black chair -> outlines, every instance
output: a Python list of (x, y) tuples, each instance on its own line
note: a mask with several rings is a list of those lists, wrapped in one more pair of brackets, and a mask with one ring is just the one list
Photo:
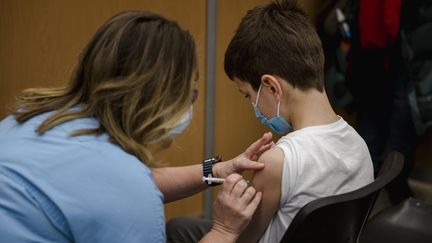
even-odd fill
[(426, 204), (418, 199), (410, 198), (397, 205), (385, 209), (371, 218), (365, 226), (360, 238), (361, 243), (424, 243), (432, 243), (432, 206)]
[(402, 154), (398, 152), (391, 152), (385, 160), (378, 176), (373, 182), (361, 188), (354, 191), (342, 194), (318, 199), (311, 202), (306, 205), (297, 213), (280, 242), (293, 243), (353, 243), (357, 242), (360, 234), (366, 222), (378, 196), (380, 190), (393, 180), (401, 172), (404, 162), (404, 158)]

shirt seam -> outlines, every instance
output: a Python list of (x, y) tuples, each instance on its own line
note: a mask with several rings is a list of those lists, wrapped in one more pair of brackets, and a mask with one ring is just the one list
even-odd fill
[(71, 232), (69, 230), (68, 224), (61, 211), (46, 195), (40, 195), (44, 193), (37, 191), (39, 190), (30, 185), (22, 178), (18, 175), (11, 171), (5, 170), (0, 170), (0, 174), (2, 174), (19, 185), (23, 187), (30, 197), (34, 198), (38, 204), (40, 208), (49, 220), (62, 235), (69, 239), (73, 239)]

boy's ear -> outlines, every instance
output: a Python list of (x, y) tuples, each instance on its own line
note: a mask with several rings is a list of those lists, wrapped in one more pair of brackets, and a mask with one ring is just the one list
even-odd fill
[(263, 86), (270, 89), (272, 93), (276, 95), (277, 100), (280, 100), (282, 96), (283, 92), (281, 82), (280, 84), (281, 80), (277, 77), (273, 75), (265, 74), (261, 76), (261, 82)]

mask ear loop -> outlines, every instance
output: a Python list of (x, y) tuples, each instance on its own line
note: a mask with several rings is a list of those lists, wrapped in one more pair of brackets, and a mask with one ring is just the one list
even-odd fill
[(277, 110), (277, 115), (279, 118), (280, 114), (280, 100), (278, 101)]
[(261, 83), (260, 86), (258, 90), (256, 99), (253, 105), (256, 106), (258, 105), (258, 101), (260, 92), (262, 85)]

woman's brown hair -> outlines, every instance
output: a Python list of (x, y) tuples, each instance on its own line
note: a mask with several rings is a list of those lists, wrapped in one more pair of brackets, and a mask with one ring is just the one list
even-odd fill
[(42, 113), (54, 111), (37, 129), (37, 133), (42, 134), (55, 126), (71, 120), (87, 117), (94, 117), (101, 123), (99, 128), (74, 131), (71, 136), (86, 134), (97, 135), (106, 132), (110, 135), (111, 140), (121, 146), (125, 151), (134, 155), (147, 164), (151, 163), (150, 147), (170, 140), (169, 132), (178, 122), (191, 105), (192, 93), (192, 83), (197, 74), (197, 66), (196, 47), (192, 36), (181, 28), (174, 22), (152, 13), (143, 11), (129, 11), (118, 14), (107, 21), (96, 33), (84, 49), (70, 82), (65, 87), (29, 89), (17, 96), (17, 110), (13, 113), (17, 121), (22, 123)]

